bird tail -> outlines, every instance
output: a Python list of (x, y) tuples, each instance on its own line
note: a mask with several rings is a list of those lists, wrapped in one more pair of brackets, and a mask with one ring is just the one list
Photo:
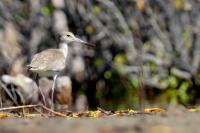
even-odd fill
[(26, 66), (28, 70), (32, 68), (32, 66), (30, 65), (26, 65)]

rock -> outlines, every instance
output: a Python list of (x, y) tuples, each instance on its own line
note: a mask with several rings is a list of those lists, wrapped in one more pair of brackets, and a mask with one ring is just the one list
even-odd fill
[(45, 104), (50, 105), (51, 103), (51, 99), (50, 94), (53, 82), (54, 81), (47, 79), (49, 78), (43, 77), (39, 79), (39, 83), (40, 95), (40, 101), (41, 101)]
[(21, 58), (18, 58), (13, 62), (10, 73), (12, 75), (16, 75), (20, 74), (24, 72), (24, 64), (25, 60), (22, 56)]
[(83, 60), (84, 59), (78, 56), (77, 57), (73, 59), (72, 64), (72, 70), (71, 70), (74, 75), (75, 75), (75, 79), (78, 81), (83, 81), (84, 79), (85, 74), (84, 76), (85, 72), (85, 65)]
[(57, 81), (55, 92), (55, 106), (56, 110), (61, 111), (66, 111), (71, 109), (72, 103), (72, 84), (71, 79), (67, 76), (61, 76), (63, 77), (59, 77), (58, 76)]
[(41, 29), (37, 27), (35, 28), (33, 28), (31, 32), (31, 38), (29, 42), (30, 50), (29, 48), (31, 57), (36, 53), (37, 53), (37, 50), (39, 45), (42, 41), (42, 40), (45, 36), (44, 30), (43, 32), (42, 29)]
[(79, 95), (76, 100), (75, 103), (75, 110), (79, 112), (80, 112), (84, 111), (88, 109), (88, 104), (87, 97), (84, 95)]
[(59, 8), (64, 8), (65, 6), (65, 1), (63, 0), (51, 0), (52, 3), (54, 7)]
[(39, 11), (41, 7), (40, 0), (32, 0), (34, 1), (30, 1), (31, 9), (33, 12), (38, 12)]
[(56, 31), (58, 33), (64, 31), (68, 31), (67, 23), (67, 19), (66, 16), (63, 11), (59, 10), (55, 10), (57, 11), (54, 11), (53, 16), (53, 27), (54, 31)]
[[(70, 109), (71, 109), (72, 101), (72, 86), (71, 79), (69, 77), (65, 76), (62, 76), (57, 78), (55, 90), (54, 95), (54, 100), (55, 110), (60, 111), (66, 111)], [(51, 90), (53, 82), (53, 80), (51, 80), (45, 77), (43, 77), (39, 79), (39, 88), (41, 92), (40, 93), (40, 101), (49, 106), (51, 105)], [(42, 91), (42, 95), (41, 93)]]
[(18, 42), (18, 36), (19, 34), (15, 28), (13, 24), (8, 22), (8, 23), (5, 24), (5, 30), (0, 32), (0, 39), (2, 42), (1, 41), (0, 46), (1, 50), (0, 51), (8, 63), (11, 64), (17, 57), (18, 56), (20, 55), (22, 51), (21, 47)]
[(37, 102), (38, 98), (38, 88), (36, 84), (33, 80), (28, 77), (24, 76), (26, 75), (18, 74), (17, 76), (3, 75), (2, 77), (2, 81), (6, 83), (7, 84), (11, 84), (17, 87), (13, 89), (17, 89), (16, 90), (20, 96), (19, 96), (22, 103), (25, 104), (29, 103), (33, 103)]

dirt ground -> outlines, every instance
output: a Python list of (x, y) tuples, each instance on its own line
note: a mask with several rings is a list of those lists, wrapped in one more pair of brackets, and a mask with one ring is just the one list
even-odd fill
[(196, 133), (200, 132), (199, 130), (200, 118), (200, 112), (198, 111), (194, 112), (190, 112), (181, 108), (175, 108), (165, 112), (160, 113), (138, 114), (127, 116), (112, 116), (97, 118), (74, 118), (70, 117), (66, 118), (57, 117), (47, 118), (36, 117), (32, 118), (5, 118), (0, 120), (0, 132), (3, 133), (26, 133), (24, 132), (31, 133), (41, 132), (54, 133), (64, 133), (68, 132), (73, 133), (73, 132), (78, 133), (117, 133), (126, 132), (131, 133), (135, 132), (144, 133), (148, 132), (149, 133)]

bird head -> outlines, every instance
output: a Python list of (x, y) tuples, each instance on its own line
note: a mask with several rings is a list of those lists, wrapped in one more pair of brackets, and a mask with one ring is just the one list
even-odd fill
[(82, 40), (76, 37), (73, 33), (69, 32), (62, 32), (59, 36), (59, 40), (62, 42), (66, 42), (68, 44), (74, 42), (76, 42), (84, 44), (91, 47), (93, 47), (95, 46)]

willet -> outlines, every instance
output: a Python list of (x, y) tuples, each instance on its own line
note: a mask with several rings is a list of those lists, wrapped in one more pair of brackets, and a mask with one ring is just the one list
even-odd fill
[(69, 32), (63, 32), (58, 36), (59, 44), (59, 48), (57, 49), (51, 49), (45, 50), (41, 52), (34, 55), (30, 64), (28, 65), (27, 65), (29, 70), (39, 75), (40, 76), (49, 77), (53, 77), (53, 82), (51, 96), (51, 108), (53, 108), (53, 103), (54, 99), (53, 98), (56, 80), (59, 73), (65, 68), (67, 55), (68, 53), (68, 44), (73, 42), (82, 43), (89, 46), (93, 47), (93, 45), (86, 42), (76, 37), (75, 36), (73, 33)]

